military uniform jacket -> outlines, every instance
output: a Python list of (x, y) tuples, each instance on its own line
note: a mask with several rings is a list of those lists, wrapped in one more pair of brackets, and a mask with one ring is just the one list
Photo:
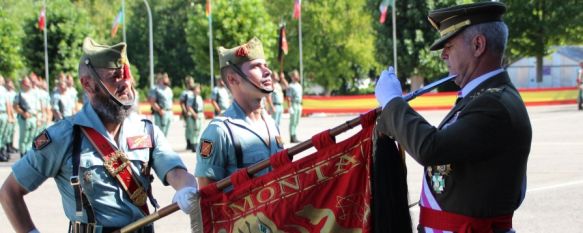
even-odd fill
[(154, 98), (156, 99), (156, 103), (164, 110), (171, 110), (173, 105), (173, 99), (172, 101), (173, 94), (171, 88), (166, 86), (163, 87), (157, 86), (156, 87), (150, 90), (149, 96), (150, 98)]
[[(227, 110), (222, 117), (215, 117), (209, 124), (202, 134), (199, 145), (199, 153), (197, 153), (197, 161), (195, 171), (195, 177), (206, 177), (215, 180), (220, 180), (232, 174), (237, 168), (237, 163), (234, 143), (231, 134), (239, 140), (242, 151), (242, 167), (247, 167), (268, 158), (273, 154), (283, 149), (279, 131), (273, 120), (264, 111), (263, 116), (264, 124), (267, 129), (269, 138), (261, 138), (242, 109), (235, 101)], [(269, 169), (265, 169), (256, 175), (265, 174)]]
[(476, 217), (491, 217), (510, 214), (519, 206), (525, 192), (527, 159), (530, 151), (532, 136), (530, 121), (523, 101), (505, 71), (478, 85), (449, 112), (438, 128), (431, 125), (401, 98), (392, 99), (384, 109), (378, 121), (377, 129), (383, 133), (394, 137), (418, 163), (425, 166), (424, 179), (424, 190), (431, 192), (427, 199), (422, 195), (420, 202), (425, 207)]
[[(80, 217), (76, 217), (74, 191), (69, 181), (72, 174), (73, 125), (78, 125), (93, 128), (105, 137), (108, 141), (124, 152), (131, 162), (131, 168), (135, 174), (144, 174), (140, 171), (147, 163), (149, 159), (149, 146), (130, 146), (129, 142), (138, 137), (149, 140), (148, 128), (143, 120), (136, 114), (132, 114), (124, 121), (119, 133), (119, 139), (117, 143), (106, 131), (98, 116), (90, 104), (86, 104), (81, 111), (73, 116), (59, 121), (40, 134), (35, 141), (34, 150), (29, 150), (25, 156), (12, 166), (13, 174), (20, 185), (28, 191), (36, 190), (46, 179), (53, 177), (60, 192), (65, 214), (72, 221), (88, 222), (86, 214)], [(82, 189), (94, 209), (96, 220), (98, 224), (108, 227), (122, 227), (143, 217), (141, 210), (133, 204), (117, 181), (107, 172), (100, 154), (94, 148), (86, 137), (81, 133), (79, 176)], [(173, 151), (158, 127), (154, 127), (154, 142), (155, 146), (152, 156), (153, 161), (152, 166), (158, 178), (166, 185), (165, 177), (168, 172), (175, 168), (186, 168), (177, 154)], [(138, 178), (143, 187), (150, 187), (146, 177), (142, 175)]]

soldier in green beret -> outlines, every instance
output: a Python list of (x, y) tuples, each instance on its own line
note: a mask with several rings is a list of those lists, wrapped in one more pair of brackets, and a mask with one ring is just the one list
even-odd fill
[[(221, 72), (221, 77), (231, 92), (234, 100), (231, 106), (220, 116), (214, 118), (203, 132), (198, 149), (195, 173), (201, 187), (215, 181), (223, 179), (233, 173), (236, 169), (249, 166), (259, 161), (266, 159), (283, 148), (279, 130), (272, 119), (263, 108), (262, 103), (263, 99), (273, 91), (271, 72), (266, 62), (261, 41), (256, 37), (246, 43), (230, 49), (219, 47), (219, 57)], [(258, 174), (264, 174), (267, 169)]]
[[(113, 232), (149, 214), (148, 199), (151, 205), (158, 207), (151, 193), (152, 168), (164, 185), (170, 185), (177, 190), (173, 200), (185, 213), (193, 212), (194, 206), (189, 200), (197, 191), (195, 177), (188, 173), (178, 154), (171, 150), (168, 142), (160, 130), (149, 121), (133, 112), (135, 94), (134, 81), (131, 75), (126, 54), (126, 43), (121, 43), (111, 46), (98, 44), (88, 38), (83, 42), (83, 55), (80, 60), (79, 69), (79, 78), (89, 101), (77, 114), (63, 119), (46, 129), (33, 140), (33, 149), (28, 151), (26, 156), (13, 165), (12, 172), (8, 177), (0, 190), (0, 201), (7, 216), (16, 232), (39, 232), (35, 227), (30, 215), (23, 196), (36, 189), (50, 177), (54, 178), (60, 192), (65, 214), (70, 221), (69, 226), (62, 227), (72, 233), (100, 233)], [(153, 225), (147, 225), (134, 232), (149, 233), (154, 232)]]
[(532, 129), (525, 105), (502, 65), (502, 61), (508, 37), (508, 29), (502, 18), (507, 6), (498, 2), (482, 2), (434, 10), (429, 13), (429, 21), (441, 36), (430, 46), (430, 50), (441, 50), (441, 58), (447, 65), (450, 75), (456, 75), (455, 82), (461, 89), (458, 101), (439, 126), (432, 126), (402, 98), (401, 84), (391, 68), (383, 72), (375, 88), (375, 95), (383, 110), (378, 121), (377, 130), (386, 135), (394, 137), (417, 162), (424, 166), (423, 183), (420, 201), (420, 220), (417, 232), (512, 232), (512, 216), (523, 200), (526, 192), (526, 168), (532, 140)]

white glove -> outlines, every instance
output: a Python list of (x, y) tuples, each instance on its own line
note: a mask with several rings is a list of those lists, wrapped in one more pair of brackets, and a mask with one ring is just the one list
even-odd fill
[(375, 91), (375, 96), (381, 107), (384, 108), (386, 104), (394, 98), (398, 97), (402, 97), (402, 90), (400, 82), (394, 72), (394, 68), (392, 66), (383, 71), (376, 84)]
[(195, 187), (190, 186), (179, 189), (175, 194), (172, 201), (173, 203), (177, 203), (179, 207), (184, 213), (189, 214), (193, 212), (195, 208), (196, 208), (194, 199), (193, 199), (197, 192), (198, 191), (196, 187)]

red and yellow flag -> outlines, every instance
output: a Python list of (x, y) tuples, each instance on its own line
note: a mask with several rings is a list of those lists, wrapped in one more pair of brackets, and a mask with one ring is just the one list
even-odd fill
[(212, 13), (212, 5), (211, 0), (206, 0), (205, 9), (205, 14), (208, 18)]

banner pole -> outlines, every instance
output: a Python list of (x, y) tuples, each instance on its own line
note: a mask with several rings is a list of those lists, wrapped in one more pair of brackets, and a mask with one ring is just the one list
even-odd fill
[[(174, 203), (162, 208), (156, 212), (145, 217), (115, 232), (126, 233), (132, 232), (143, 226), (147, 225), (180, 209), (177, 204)], [(422, 88), (403, 96), (404, 101), (409, 101), (432, 90), (445, 83), (454, 79), (457, 75), (451, 75), (434, 82)], [(333, 137), (353, 128), (360, 124), (360, 117), (355, 118), (331, 129), (329, 134)], [(308, 149), (313, 146), (311, 138), (298, 144), (288, 149), (288, 155), (292, 157)], [(247, 168), (250, 176), (270, 166), (270, 160), (266, 159), (254, 164)], [(220, 190), (225, 188), (231, 185), (230, 176), (217, 182), (217, 188)], [(380, 113), (383, 109), (379, 107), (370, 111)]]

